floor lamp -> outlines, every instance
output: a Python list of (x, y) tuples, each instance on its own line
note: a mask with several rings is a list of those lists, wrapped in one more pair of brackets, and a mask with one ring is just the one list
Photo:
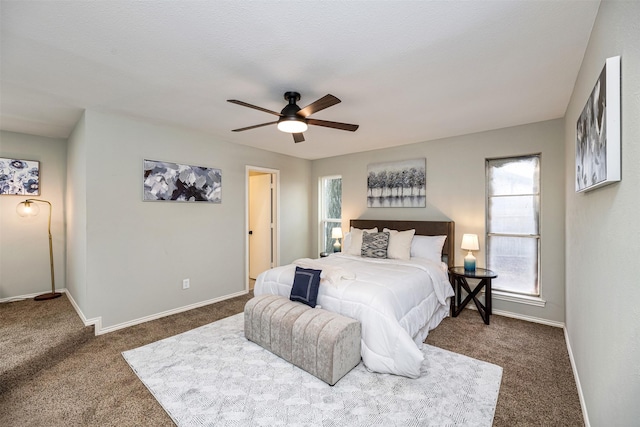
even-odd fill
[(48, 300), (60, 297), (61, 293), (55, 292), (54, 266), (53, 257), (51, 225), (52, 207), (51, 203), (45, 200), (37, 199), (28, 199), (18, 204), (16, 211), (22, 217), (29, 217), (38, 215), (39, 211), (39, 207), (36, 202), (45, 203), (49, 205), (48, 228), (50, 262), (51, 278), (51, 293), (47, 293), (39, 295), (34, 298), (37, 301)]

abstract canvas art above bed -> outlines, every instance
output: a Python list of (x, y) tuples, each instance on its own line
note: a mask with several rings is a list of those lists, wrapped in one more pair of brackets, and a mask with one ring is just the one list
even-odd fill
[(221, 194), (222, 182), (220, 169), (187, 165), (144, 159), (144, 201), (156, 201), (167, 200), (172, 201), (221, 203)]
[(426, 159), (415, 159), (402, 161), (371, 164), (367, 166), (367, 207), (426, 207)]

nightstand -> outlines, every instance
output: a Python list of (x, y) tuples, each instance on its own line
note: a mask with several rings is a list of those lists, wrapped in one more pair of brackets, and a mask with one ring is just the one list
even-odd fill
[[(467, 271), (462, 267), (451, 267), (449, 270), (450, 281), (454, 289), (455, 295), (452, 299), (451, 304), (452, 316), (456, 317), (472, 299), (473, 300), (481, 317), (487, 325), (491, 324), (489, 316), (492, 314), (491, 291), (491, 280), (497, 277), (496, 273), (490, 270), (481, 268), (477, 268), (473, 271)], [(478, 299), (476, 295), (484, 288), (485, 290), (485, 302), (484, 306)], [(480, 279), (479, 283), (472, 290), (466, 279)], [(463, 288), (468, 294), (465, 299), (461, 301), (461, 292)]]

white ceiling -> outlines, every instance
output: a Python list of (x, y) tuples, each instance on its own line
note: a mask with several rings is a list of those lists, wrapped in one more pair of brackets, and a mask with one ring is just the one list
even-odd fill
[[(564, 116), (600, 1), (308, 1), (304, 2), (280, 1), (9, 1), (1, 0), (1, 52), (0, 127), (4, 130), (66, 139), (85, 108), (116, 113), (206, 132), (218, 139), (308, 159), (319, 158), (400, 145), (557, 118)], [(361, 125), (355, 133), (313, 126), (305, 133), (306, 141), (297, 145), (274, 125), (238, 133), (230, 130), (275, 120), (275, 116), (226, 102), (233, 98), (279, 112), (285, 104), (283, 93), (292, 90), (302, 93), (301, 108), (330, 92), (343, 102), (311, 116), (315, 118)]]

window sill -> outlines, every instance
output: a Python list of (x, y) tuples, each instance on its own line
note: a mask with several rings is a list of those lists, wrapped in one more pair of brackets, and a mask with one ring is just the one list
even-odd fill
[(501, 300), (511, 302), (525, 304), (540, 307), (545, 307), (546, 301), (539, 297), (529, 296), (525, 295), (521, 295), (500, 291), (492, 290), (492, 298), (497, 300)]

